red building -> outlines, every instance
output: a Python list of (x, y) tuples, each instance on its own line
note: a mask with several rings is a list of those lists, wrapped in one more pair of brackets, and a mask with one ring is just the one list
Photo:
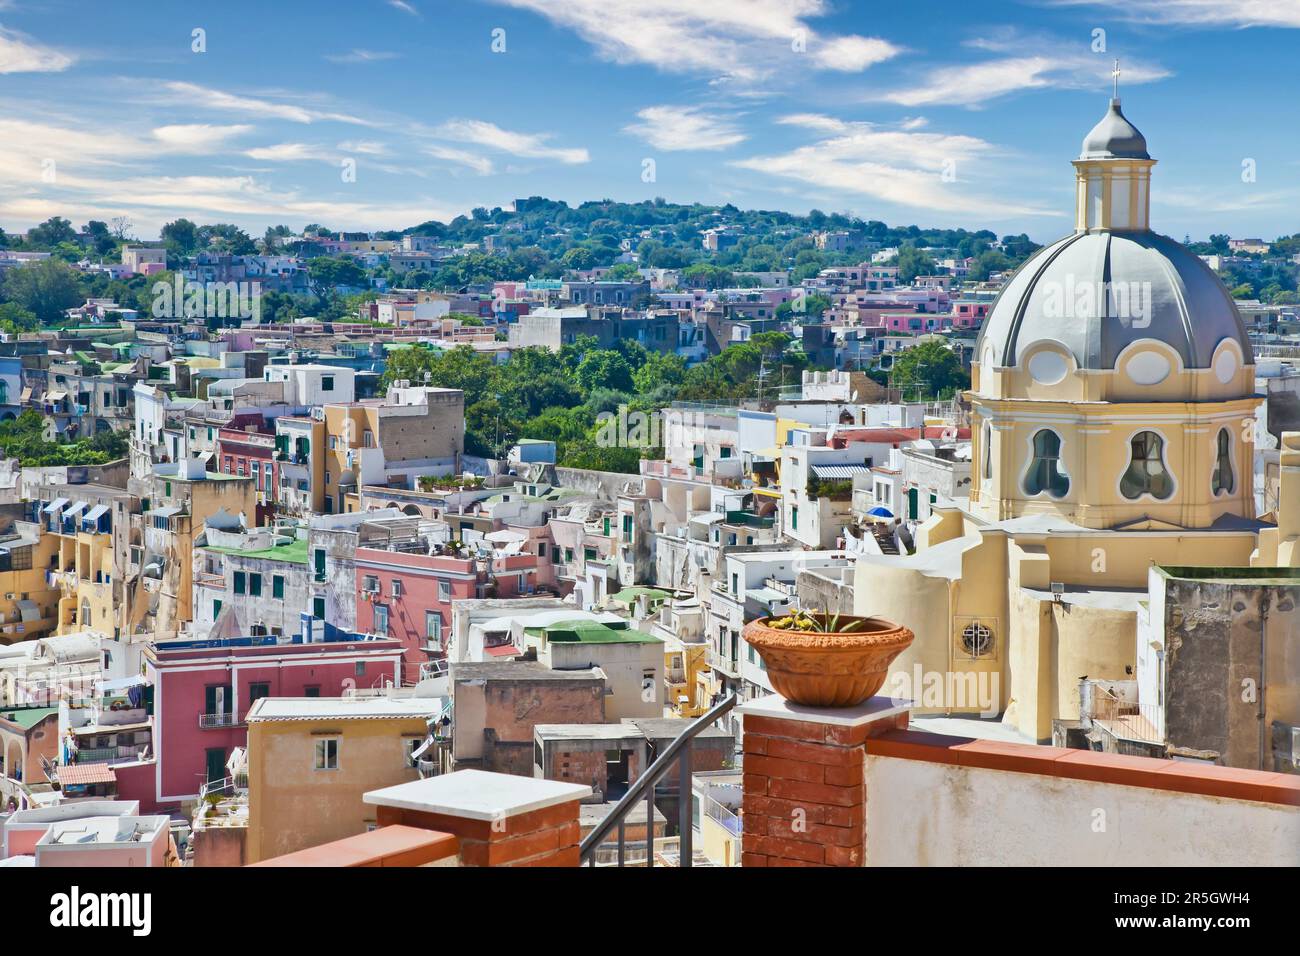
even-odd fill
[(451, 601), (490, 597), (509, 598), (535, 590), (538, 556), (525, 553), (478, 558), (398, 551), (360, 547), (355, 554), (358, 596), (356, 626), (359, 631), (400, 641), (410, 681), (412, 666), (445, 657), (451, 629)]
[(146, 674), (153, 686), (153, 737), (156, 759), (133, 767), (116, 767), (119, 798), (140, 800), (142, 808), (153, 808), (196, 799), (203, 783), (227, 777), (225, 766), (232, 748), (247, 745), (247, 729), (242, 720), (253, 703), (262, 697), (336, 697), (351, 689), (376, 687), (399, 676), (401, 649), (394, 640), (366, 640), (325, 626), (319, 640), (304, 643), (301, 638), (247, 637), (192, 641), (174, 641), (155, 643), (145, 650)]
[(218, 434), (215, 469), (225, 474), (252, 477), (256, 497), (258, 524), (263, 524), (274, 511), (277, 498), (279, 471), (275, 457), (275, 437), (274, 425), (261, 415), (255, 413), (236, 415), (228, 425), (219, 429)]

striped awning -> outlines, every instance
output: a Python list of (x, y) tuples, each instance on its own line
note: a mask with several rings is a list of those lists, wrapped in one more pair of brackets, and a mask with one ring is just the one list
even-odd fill
[(812, 471), (816, 477), (826, 479), (850, 479), (857, 475), (871, 472), (871, 467), (865, 464), (849, 464), (847, 465), (812, 465)]

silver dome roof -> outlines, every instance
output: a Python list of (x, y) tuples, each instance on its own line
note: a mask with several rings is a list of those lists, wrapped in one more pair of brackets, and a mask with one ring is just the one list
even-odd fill
[[(1023, 264), (1004, 288), (984, 321), (974, 355), (981, 363), (990, 345), (996, 367), (1011, 367), (1033, 343), (1050, 340), (1068, 347), (1081, 369), (1110, 370), (1125, 347), (1140, 339), (1155, 339), (1177, 350), (1187, 368), (1209, 368), (1215, 348), (1226, 338), (1237, 342), (1247, 365), (1254, 359), (1244, 325), (1229, 292), (1205, 263), (1175, 240), (1149, 231), (1075, 233), (1039, 250)], [(1095, 290), (1135, 290), (1145, 302), (1145, 309), (1135, 305), (1120, 317), (1112, 294), (1096, 296), (1098, 304), (1082, 317), (1069, 303), (1078, 303), (1077, 290), (1087, 283)]]
[(1109, 159), (1129, 159), (1150, 160), (1145, 137), (1122, 113), (1119, 99), (1115, 98), (1110, 101), (1108, 113), (1088, 134), (1083, 141), (1080, 160)]

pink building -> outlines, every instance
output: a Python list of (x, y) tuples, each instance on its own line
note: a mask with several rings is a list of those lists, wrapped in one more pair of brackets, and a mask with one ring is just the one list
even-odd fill
[(325, 626), (321, 639), (303, 643), (302, 638), (248, 637), (154, 643), (145, 650), (146, 671), (154, 688), (154, 740), (156, 756), (152, 775), (117, 772), (117, 786), (120, 799), (137, 799), (148, 809), (196, 799), (203, 783), (227, 777), (226, 763), (233, 748), (246, 746), (247, 731), (242, 719), (254, 702), (262, 697), (336, 697), (353, 688), (368, 688), (400, 679), (401, 646), (394, 640), (366, 640)]
[(954, 328), (979, 328), (989, 311), (990, 303), (986, 302), (962, 301), (954, 302), (953, 321)]
[(915, 333), (943, 331), (951, 327), (952, 317), (947, 315), (937, 315), (913, 312), (898, 314), (885, 314), (880, 316), (883, 328), (890, 332), (910, 332)]
[(358, 547), (355, 557), (358, 595), (357, 630), (393, 639), (401, 646), (408, 682), (414, 679), (419, 664), (445, 657), (451, 630), (451, 605), (454, 600), (513, 597), (534, 591), (538, 560), (536, 552), (480, 558), (395, 551)]
[(170, 845), (170, 817), (163, 815), (139, 816), (105, 815), (54, 822), (36, 844), (34, 851), (36, 866), (77, 868), (96, 867), (162, 867), (167, 865)]

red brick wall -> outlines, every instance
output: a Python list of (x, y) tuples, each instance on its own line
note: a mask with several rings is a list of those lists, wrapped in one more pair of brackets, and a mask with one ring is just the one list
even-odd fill
[(399, 824), (452, 833), (459, 838), (461, 866), (541, 866), (574, 867), (579, 865), (580, 826), (578, 822), (578, 802), (574, 800), (551, 807), (510, 817), (496, 823), (384, 806), (377, 807), (377, 822), (380, 827)]
[(864, 866), (865, 857), (865, 743), (869, 737), (908, 727), (907, 713), (852, 727), (746, 715), (744, 719), (744, 774), (742, 866)]

